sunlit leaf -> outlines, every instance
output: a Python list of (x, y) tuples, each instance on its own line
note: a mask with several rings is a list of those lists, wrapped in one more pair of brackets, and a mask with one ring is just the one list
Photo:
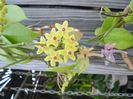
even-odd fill
[(9, 40), (13, 43), (21, 43), (23, 42), (28, 43), (33, 41), (31, 40), (34, 40), (39, 34), (40, 33), (34, 32), (32, 31), (23, 25), (19, 23), (11, 23), (7, 24), (4, 28), (4, 30), (3, 35)]
[(124, 20), (126, 23), (133, 24), (133, 13), (124, 18)]
[(27, 19), (27, 18), (23, 10), (23, 9), (16, 5), (7, 5), (8, 11), (7, 15), (6, 13), (6, 18), (7, 18), (9, 22), (19, 22)]
[(116, 48), (121, 49), (125, 49), (129, 48), (133, 46), (133, 35), (127, 30), (123, 28), (114, 28), (104, 39), (105, 43), (109, 43), (110, 44), (115, 43), (116, 44)]
[(130, 5), (131, 10), (133, 11), (133, 0), (131, 0)]

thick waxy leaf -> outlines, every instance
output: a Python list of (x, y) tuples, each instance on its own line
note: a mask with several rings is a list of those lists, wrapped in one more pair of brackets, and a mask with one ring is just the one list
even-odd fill
[(126, 23), (133, 24), (133, 13), (124, 18), (124, 20)]
[(133, 11), (133, 0), (131, 0), (130, 5), (131, 10)]
[(107, 17), (104, 21), (101, 28), (101, 32), (104, 33), (108, 32), (110, 29), (110, 28), (115, 27), (113, 28), (118, 27), (118, 25), (120, 18), (115, 17), (117, 18), (111, 17)]
[(13, 43), (23, 43), (21, 42), (28, 43), (33, 41), (31, 40), (33, 40), (40, 34), (36, 32), (34, 32), (30, 30), (26, 27), (19, 23), (11, 23), (7, 24), (4, 28), (4, 32), (3, 35), (9, 40)]
[(113, 20), (113, 17), (107, 17), (104, 21), (101, 28), (101, 32), (104, 33), (110, 28), (111, 28)]
[(95, 35), (101, 35), (102, 34), (101, 27), (99, 27), (95, 29)]
[(116, 44), (116, 48), (121, 49), (125, 49), (129, 48), (133, 46), (133, 35), (125, 29), (121, 28), (115, 28), (104, 38), (104, 42), (107, 43), (111, 44), (114, 43)]
[(19, 22), (24, 20), (27, 19), (27, 18), (23, 10), (23, 9), (16, 5), (7, 5), (8, 11), (7, 15), (6, 13), (6, 18), (7, 18), (9, 22)]

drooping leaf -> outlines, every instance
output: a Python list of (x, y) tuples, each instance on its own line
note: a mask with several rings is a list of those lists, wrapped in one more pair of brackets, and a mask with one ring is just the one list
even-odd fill
[(76, 64), (72, 64), (74, 65), (66, 66), (62, 66), (50, 68), (48, 68), (48, 71), (61, 72), (65, 72), (70, 71), (74, 68)]
[(131, 0), (130, 5), (131, 10), (133, 11), (133, 0)]
[(16, 5), (7, 5), (8, 11), (8, 13), (6, 15), (7, 20), (10, 22), (19, 22), (27, 19), (27, 18), (23, 10), (23, 9)]
[(89, 64), (89, 58), (81, 58), (77, 59), (77, 63), (76, 61), (77, 64), (74, 69), (78, 74), (80, 74), (87, 69), (87, 68)]
[(13, 43), (23, 43), (21, 42), (27, 43), (31, 42), (40, 34), (36, 32), (34, 32), (32, 31), (23, 25), (19, 23), (8, 23), (4, 28), (4, 30), (3, 35), (9, 40)]
[(119, 49), (125, 49), (129, 48), (133, 46), (133, 35), (127, 30), (123, 28), (115, 28), (104, 38), (104, 42), (107, 43), (111, 44), (114, 43), (116, 44), (116, 48)]
[[(1, 60), (5, 61), (9, 63), (13, 63), (16, 59), (13, 57), (14, 53), (16, 53), (23, 56), (28, 56), (28, 54), (23, 51), (24, 50), (13, 48), (6, 48), (1, 52), (5, 52), (3, 53), (6, 55), (8, 55), (8, 57), (4, 56), (3, 55), (0, 59), (3, 59)], [(0, 40), (1, 42), (5, 44), (9, 44), (7, 45), (12, 44), (6, 37), (2, 36), (1, 35)], [(31, 59), (28, 59), (21, 62), (22, 63), (27, 63), (31, 61)], [(8, 51), (8, 53), (7, 53), (4, 51)], [(2, 50), (2, 49), (1, 48), (1, 50)]]
[(133, 13), (124, 18), (124, 20), (126, 23), (133, 24)]
[(0, 48), (0, 60), (1, 60), (7, 63), (11, 63), (15, 61), (15, 59), (6, 51)]

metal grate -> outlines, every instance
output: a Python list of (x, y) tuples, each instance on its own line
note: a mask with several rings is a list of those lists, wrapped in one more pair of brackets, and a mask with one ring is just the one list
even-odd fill
[[(1, 75), (0, 82), (0, 86), (2, 89), (0, 95), (0, 96), (5, 97), (2, 99), (45, 99), (42, 97), (53, 97), (53, 99), (59, 99), (59, 97), (66, 96), (73, 96), (77, 97), (84, 96), (92, 96), (90, 97), (97, 96), (115, 97), (133, 97), (133, 94), (131, 93), (100, 93), (84, 92), (80, 92), (68, 91), (62, 94), (61, 93), (58, 89), (55, 88), (55, 90), (48, 90), (46, 86), (44, 86), (48, 84), (48, 79), (54, 79), (54, 77), (47, 78), (44, 73), (40, 71), (41, 72), (35, 72), (34, 70), (30, 71), (20, 71), (14, 70), (12, 73), (12, 70), (4, 70), (0, 72), (0, 77)], [(9, 78), (12, 80), (6, 80), (5, 79)], [(3, 88), (2, 86), (6, 83), (6, 84)], [(3, 81), (4, 79), (5, 81)], [(12, 98), (9, 98), (10, 97)]]

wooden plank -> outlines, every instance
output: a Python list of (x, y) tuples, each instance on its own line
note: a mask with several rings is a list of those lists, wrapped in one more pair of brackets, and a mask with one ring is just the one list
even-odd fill
[[(34, 24), (39, 22), (41, 23), (37, 25), (40, 26), (52, 24), (55, 24), (57, 22), (62, 23), (62, 21), (67, 20), (68, 20), (70, 25), (83, 31), (85, 30), (87, 31), (94, 32), (95, 29), (100, 26), (102, 21), (100, 19), (100, 15), (99, 11), (87, 10), (71, 9), (65, 9), (61, 8), (63, 9), (57, 8), (24, 8), (25, 11), (27, 16), (29, 17), (29, 20), (27, 20), (23, 23), (26, 25), (29, 25)], [(127, 24), (127, 29), (132, 30), (133, 30), (132, 26), (128, 25)]]
[(79, 7), (77, 6), (86, 7), (96, 7), (107, 6), (111, 8), (115, 8), (122, 9), (131, 1), (129, 0), (7, 0), (8, 4), (12, 4), (27, 5), (58, 5), (62, 6), (60, 5), (65, 6), (75, 6)]
[[(108, 66), (97, 64), (91, 63), (93, 64), (90, 64), (86, 70), (85, 70), (83, 74), (107, 74), (122, 75), (133, 75), (133, 71), (128, 71), (130, 70), (117, 66)], [(8, 67), (11, 69), (25, 70), (29, 70), (42, 71), (47, 71), (47, 65), (45, 63), (38, 61), (33, 61), (27, 64), (17, 64), (19, 65)], [(63, 64), (64, 66), (69, 65), (74, 63), (72, 62), (70, 62), (66, 64)], [(4, 63), (0, 61), (0, 64), (2, 64)]]
[[(61, 23), (65, 20), (68, 20), (69, 21), (69, 25), (79, 29), (80, 29), (82, 33), (83, 32), (84, 35), (81, 41), (79, 42), (82, 44), (88, 46), (92, 46), (92, 42), (91, 44), (85, 44), (85, 40), (92, 38), (94, 36), (94, 32), (96, 28), (100, 26), (102, 22), (100, 19), (100, 15), (99, 11), (87, 10), (71, 9), (66, 9), (50, 8), (24, 8), (25, 11), (27, 16), (30, 18), (23, 23), (26, 25), (36, 24), (36, 23), (40, 22), (40, 23), (36, 25), (38, 26), (42, 26), (51, 24), (55, 24), (57, 22)], [(131, 31), (133, 31), (132, 25), (128, 25), (125, 27)], [(132, 50), (129, 50), (130, 55), (133, 56)]]

